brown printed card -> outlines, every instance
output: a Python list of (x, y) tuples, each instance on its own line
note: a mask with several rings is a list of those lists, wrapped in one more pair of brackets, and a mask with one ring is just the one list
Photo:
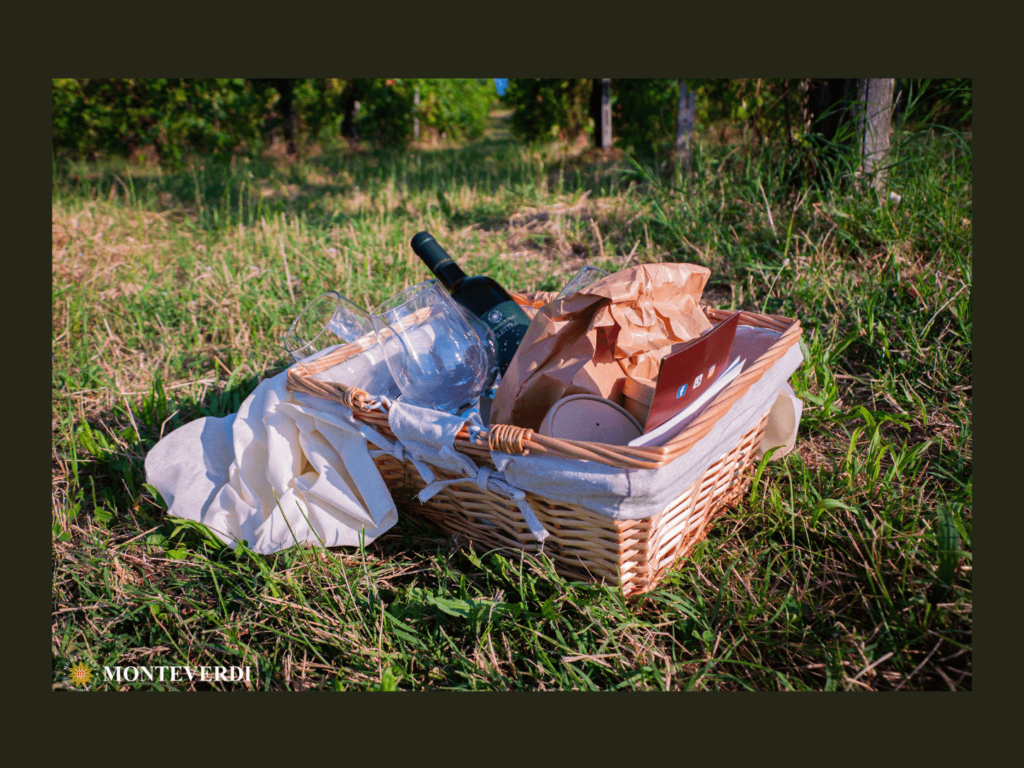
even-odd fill
[(726, 369), (741, 314), (737, 312), (699, 337), (680, 345), (662, 359), (656, 386), (644, 431), (649, 432), (665, 423), (700, 397), (711, 383)]

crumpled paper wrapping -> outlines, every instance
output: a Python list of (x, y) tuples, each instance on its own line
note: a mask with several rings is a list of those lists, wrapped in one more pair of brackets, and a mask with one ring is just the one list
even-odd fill
[(697, 305), (710, 273), (706, 267), (690, 264), (648, 264), (619, 271), (562, 300), (551, 302), (538, 311), (497, 391), (491, 413), (491, 421), (537, 430), (548, 409), (560, 398), (576, 394), (594, 394), (620, 404), (625, 377), (656, 379), (661, 359), (670, 352), (673, 345), (693, 339), (712, 326)]

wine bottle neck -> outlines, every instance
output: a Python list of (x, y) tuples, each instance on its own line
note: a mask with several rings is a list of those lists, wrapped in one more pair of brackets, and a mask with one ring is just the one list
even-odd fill
[(456, 264), (450, 258), (432, 267), (432, 271), (445, 288), (450, 291), (455, 284), (466, 277), (465, 272)]
[(460, 280), (466, 277), (465, 273), (455, 264), (451, 258), (428, 232), (424, 231), (416, 234), (411, 241), (411, 245), (414, 251), (426, 264), (448, 290)]

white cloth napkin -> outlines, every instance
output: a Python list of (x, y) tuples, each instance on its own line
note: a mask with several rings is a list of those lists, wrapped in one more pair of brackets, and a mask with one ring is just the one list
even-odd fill
[(233, 415), (221, 418), (200, 418), (164, 437), (146, 456), (147, 481), (159, 491), (173, 516), (201, 522), (233, 549), (239, 539), (255, 552), (267, 554), (298, 544), (318, 546), (359, 545), (361, 530), (367, 544), (397, 523), (397, 511), (388, 490), (368, 453), (367, 442), (350, 411), (340, 404), (286, 390), (286, 373), (262, 382)]
[(782, 458), (794, 449), (797, 433), (801, 419), (803, 402), (796, 397), (792, 388), (787, 382), (783, 386), (771, 409), (766, 423), (764, 436), (755, 454), (755, 458), (760, 460), (770, 448), (778, 448), (770, 459), (774, 461)]

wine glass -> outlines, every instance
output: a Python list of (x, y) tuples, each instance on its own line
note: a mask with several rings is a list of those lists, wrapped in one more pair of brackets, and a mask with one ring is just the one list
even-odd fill
[(476, 406), (469, 409), (463, 413), (470, 419), (471, 425), (478, 423), (481, 428), (488, 428), (489, 422), (491, 405), (501, 378), (497, 340), (491, 328), (480, 318), (475, 315), (467, 308), (457, 302), (452, 302), (473, 326), (485, 347), (488, 362), (487, 366), (488, 372), (483, 391)]
[(289, 327), (284, 340), (285, 348), (295, 360), (309, 362), (323, 355), (328, 349), (367, 338), (372, 342), (375, 337), (368, 313), (337, 292), (329, 291), (320, 295), (304, 308)]
[(474, 329), (484, 346), (487, 357), (487, 375), (484, 387), (485, 393), (495, 387), (500, 379), (500, 365), (497, 341), (493, 331), (483, 320), (475, 315), (466, 307), (453, 300), (452, 304), (461, 312)]
[[(311, 372), (314, 379), (360, 387), (371, 394), (397, 397), (399, 393), (385, 362), (368, 313), (337, 292), (329, 291), (320, 295), (304, 308), (290, 326), (285, 336), (284, 347), (297, 362)], [(338, 364), (323, 370), (310, 364), (342, 345), (357, 343), (363, 350)]]
[(556, 296), (554, 300), (559, 300), (567, 297), (577, 292), (583, 288), (609, 275), (607, 271), (590, 265), (586, 265), (580, 269), (577, 273)]
[(406, 403), (451, 413), (458, 413), (475, 403), (493, 378), (496, 367), (496, 355), (492, 355), (467, 312), (457, 305), (435, 279), (411, 287), (382, 303), (370, 313), (370, 320), (382, 348), (387, 365)]

